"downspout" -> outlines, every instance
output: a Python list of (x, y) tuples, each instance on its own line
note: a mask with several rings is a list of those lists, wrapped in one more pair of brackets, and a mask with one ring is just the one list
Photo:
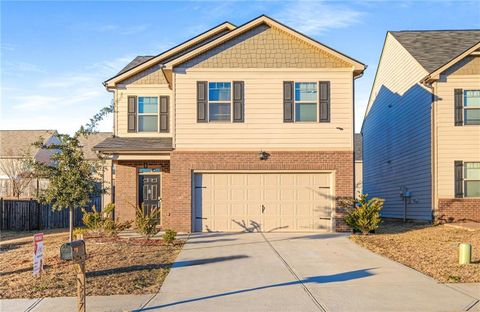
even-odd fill
[[(436, 167), (437, 159), (436, 160), (437, 155), (436, 151), (437, 147), (437, 142), (436, 119), (436, 111), (437, 113), (436, 104), (436, 99), (435, 95), (436, 87), (436, 82), (428, 82), (425, 78), (422, 82), (424, 86), (425, 86), (431, 90), (431, 213), (432, 221), (435, 222), (435, 214), (437, 203), (436, 199), (437, 193), (436, 189), (437, 185), (436, 181), (437, 177), (437, 171)], [(432, 85), (435, 84), (435, 87)]]
[[(357, 76), (353, 76), (352, 82), (353, 112), (353, 163), (353, 188), (354, 196), (352, 197), (356, 198), (356, 172), (355, 151), (355, 80), (359, 78), (363, 77), (364, 71), (362, 71), (362, 73)], [(365, 70), (367, 69), (367, 65), (365, 65)], [(362, 139), (362, 146), (363, 144), (363, 137)], [(362, 154), (363, 152), (363, 147), (362, 149)], [(363, 189), (362, 192), (363, 194)]]

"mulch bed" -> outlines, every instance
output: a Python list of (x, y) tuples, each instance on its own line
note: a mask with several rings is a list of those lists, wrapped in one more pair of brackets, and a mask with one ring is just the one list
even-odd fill
[[(413, 223), (402, 223), (384, 222), (375, 235), (351, 235), (351, 240), (368, 249), (412, 268), (445, 283), (468, 282), (480, 282), (480, 231), (471, 231), (449, 227), (441, 225), (435, 226)], [(458, 265), (458, 244), (464, 242), (472, 244), (472, 257), (473, 263), (468, 265)]]
[[(124, 239), (113, 237), (85, 237), (88, 258), (86, 263), (87, 275), (87, 295), (144, 294), (154, 293), (159, 290), (175, 259), (185, 242), (177, 239), (172, 245), (165, 244), (162, 240)], [(59, 251), (61, 244), (68, 241), (68, 234), (45, 237), (44, 264), (45, 273), (38, 277), (32, 277), (33, 241), (16, 242), (0, 246), (0, 298), (29, 298), (71, 296), (76, 296), (76, 273), (73, 263), (60, 260)]]

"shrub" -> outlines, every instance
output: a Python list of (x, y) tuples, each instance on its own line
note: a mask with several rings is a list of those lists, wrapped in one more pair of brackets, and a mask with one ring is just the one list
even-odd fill
[(132, 221), (126, 221), (121, 223), (119, 219), (115, 220), (112, 219), (112, 215), (115, 207), (114, 203), (110, 203), (104, 207), (103, 211), (98, 211), (94, 205), (92, 208), (92, 212), (88, 212), (82, 208), (83, 215), (82, 220), (87, 230), (99, 234), (116, 235), (120, 232), (131, 227)]
[(354, 231), (358, 231), (365, 235), (377, 229), (380, 223), (381, 223), (380, 212), (383, 207), (384, 200), (376, 197), (368, 199), (368, 194), (360, 194), (357, 199), (348, 200), (343, 203), (344, 208), (346, 208), (346, 213), (344, 220)]
[(162, 236), (163, 241), (167, 244), (169, 245), (173, 243), (176, 237), (177, 233), (176, 231), (169, 229), (168, 228)]
[(148, 239), (158, 233), (157, 224), (158, 226), (160, 215), (160, 211), (158, 208), (154, 208), (148, 213), (144, 213), (144, 207), (143, 202), (141, 206), (137, 206), (136, 211), (135, 223), (136, 229), (139, 234), (144, 235)]
[(77, 239), (81, 239), (85, 233), (87, 233), (88, 230), (85, 228), (77, 227), (73, 229), (73, 236)]

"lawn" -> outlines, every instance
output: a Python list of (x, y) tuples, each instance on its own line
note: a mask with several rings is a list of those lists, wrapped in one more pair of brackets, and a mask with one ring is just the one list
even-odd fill
[[(171, 245), (164, 244), (162, 240), (154, 240), (86, 237), (86, 243), (88, 258), (86, 263), (87, 275), (87, 295), (142, 294), (154, 293), (158, 291), (172, 264), (185, 242), (179, 239)], [(29, 298), (65, 296), (76, 296), (76, 284), (74, 267), (71, 262), (60, 261), (59, 252), (60, 245), (68, 240), (68, 234), (45, 236), (45, 272), (40, 278), (32, 277), (32, 268), (33, 246), (32, 239), (17, 241), (11, 244), (3, 243), (0, 247), (0, 298)]]
[[(441, 282), (480, 282), (480, 231), (470, 231), (450, 227), (442, 225), (434, 226), (411, 223), (396, 223), (384, 222), (375, 235), (351, 235), (351, 240), (368, 249), (412, 268), (436, 279)], [(472, 244), (473, 252), (472, 257), (473, 263), (469, 265), (458, 265), (458, 243), (467, 242)]]

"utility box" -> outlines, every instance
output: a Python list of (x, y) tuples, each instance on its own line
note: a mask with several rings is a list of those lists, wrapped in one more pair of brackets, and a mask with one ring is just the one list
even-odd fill
[(75, 241), (64, 243), (60, 248), (60, 256), (61, 260), (69, 261), (82, 262), (86, 260), (86, 249), (84, 240), (75, 240)]

